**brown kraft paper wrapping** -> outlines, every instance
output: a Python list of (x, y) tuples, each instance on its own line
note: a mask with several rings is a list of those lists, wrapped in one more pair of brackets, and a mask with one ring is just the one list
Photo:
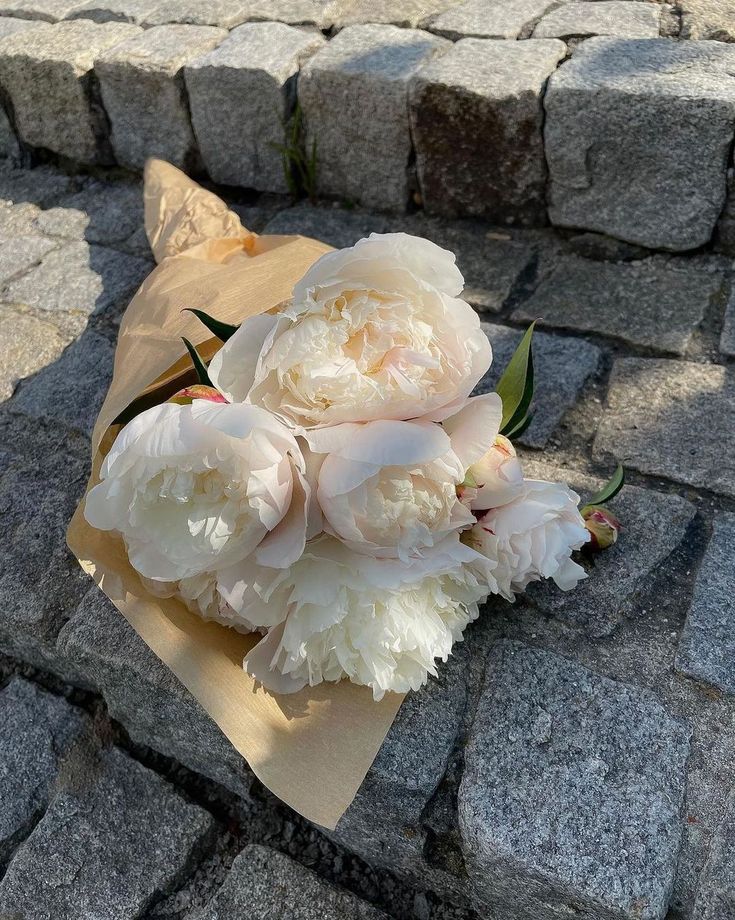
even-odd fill
[[(86, 493), (68, 527), (67, 543), (83, 567), (148, 645), (190, 691), (262, 781), (273, 792), (302, 816), (332, 830), (356, 793), (400, 707), (403, 695), (390, 693), (376, 704), (369, 689), (346, 681), (309, 688), (292, 695), (276, 696), (255, 683), (242, 668), (242, 658), (258, 639), (197, 618), (179, 600), (150, 597), (128, 560), (121, 536), (92, 529), (83, 516)], [(180, 337), (186, 336), (209, 358), (219, 344), (185, 307), (196, 307), (232, 324), (272, 308), (290, 297), (294, 284), (317, 258), (332, 248), (317, 241), (295, 236), (258, 236), (246, 230), (223, 202), (168, 164), (155, 160), (148, 162), (145, 175), (145, 228), (159, 264), (145, 281), (123, 316), (114, 361), (113, 377), (92, 436), (92, 470), (86, 492), (97, 483), (102, 459), (120, 427), (114, 422), (134, 401), (160, 402), (184, 380), (191, 366)]]

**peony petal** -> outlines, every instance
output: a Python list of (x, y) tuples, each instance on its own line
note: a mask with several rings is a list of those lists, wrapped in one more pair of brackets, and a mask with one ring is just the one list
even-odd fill
[(238, 329), (215, 355), (210, 363), (208, 371), (212, 382), (230, 401), (241, 402), (246, 399), (254, 381), (258, 362), (266, 339), (273, 332), (279, 321), (279, 316), (271, 314), (262, 314), (245, 319)]
[(465, 470), (482, 457), (492, 445), (499, 431), (503, 411), (501, 398), (495, 392), (474, 397), (470, 397), (460, 411), (443, 422), (443, 428), (450, 437), (452, 449), (460, 460)]
[(276, 627), (271, 628), (263, 639), (247, 653), (243, 660), (243, 668), (252, 677), (273, 693), (282, 694), (289, 694), (297, 692), (308, 685), (308, 680), (301, 678), (295, 678), (281, 672), (272, 665), (274, 657), (277, 653), (283, 633), (285, 622)]

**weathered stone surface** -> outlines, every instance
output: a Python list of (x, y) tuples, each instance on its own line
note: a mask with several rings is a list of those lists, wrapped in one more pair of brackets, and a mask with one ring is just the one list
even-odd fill
[(425, 32), (380, 25), (355, 25), (344, 29), (304, 66), (300, 74), (298, 91), (307, 126), (307, 150), (316, 141), (317, 161), (317, 185), (320, 192), (379, 209), (404, 211), (409, 201), (411, 142), (407, 102), (409, 81), (420, 67), (447, 47), (445, 42)]
[(21, 313), (6, 307), (0, 313), (0, 401), (10, 398), (17, 382), (47, 366), (59, 356), (68, 342), (68, 338), (55, 326), (26, 313)]
[(672, 361), (625, 358), (615, 362), (611, 376), (607, 403), (594, 444), (594, 453), (599, 458), (617, 458), (631, 469), (735, 497), (735, 467), (729, 460), (735, 449), (735, 380), (731, 371), (721, 366)]
[(550, 173), (549, 214), (553, 224), (594, 230), (650, 247), (684, 251), (708, 242), (724, 202), (726, 165), (735, 126), (735, 48), (722, 43), (702, 43), (594, 38), (583, 43), (569, 62), (551, 77), (545, 99), (545, 148)]
[(735, 357), (735, 291), (733, 289), (726, 309), (723, 327), (720, 340), (720, 351), (724, 354), (730, 357)]
[(302, 204), (282, 211), (266, 224), (264, 232), (271, 234), (296, 234), (318, 239), (336, 248), (349, 247), (372, 232), (381, 233), (389, 232), (391, 228), (387, 216), (330, 207), (318, 207)]
[[(70, 192), (77, 184), (73, 178), (48, 167), (38, 167), (34, 169), (18, 169), (7, 163), (1, 163), (0, 168), (0, 201), (8, 205), (14, 205), (16, 211), (23, 211), (30, 213), (29, 204), (47, 208), (57, 202), (61, 196)], [(21, 228), (19, 224), (9, 227), (4, 219), (0, 224), (0, 233), (5, 236), (31, 232)]]
[(32, 434), (24, 417), (0, 412), (0, 515), (4, 536), (0, 549), (0, 651), (67, 677), (71, 671), (55, 652), (55, 640), (60, 628), (76, 607), (87, 585), (86, 578), (64, 543), (66, 528), (86, 482), (88, 455), (86, 446), (64, 429), (48, 431), (34, 424)]
[(246, 21), (248, 4), (242, 0), (184, 0), (170, 0), (163, 2), (156, 0), (154, 8), (143, 16), (141, 24), (145, 26), (152, 26), (175, 23), (205, 26), (215, 26), (230, 29)]
[(144, 642), (105, 596), (94, 585), (87, 593), (75, 614), (59, 635), (57, 654), (74, 664), (87, 685), (98, 687), (104, 695), (110, 714), (124, 725), (133, 739), (175, 759), (196, 772), (204, 774), (242, 796), (247, 797), (252, 777), (243, 758), (232, 746), (207, 713)]
[(58, 244), (54, 241), (34, 236), (17, 236), (0, 241), (0, 284), (4, 284), (16, 276), (20, 275), (41, 261), (45, 255), (55, 248)]
[(302, 63), (325, 43), (322, 36), (280, 23), (251, 23), (236, 28), (217, 49), (190, 62), (185, 72), (193, 125), (204, 163), (211, 177), (218, 182), (276, 192), (288, 192), (284, 174), (283, 155), (275, 146), (285, 144), (285, 127), (294, 105), (296, 76)]
[(419, 831), (422, 815), (444, 775), (458, 735), (467, 698), (468, 649), (464, 643), (457, 643), (447, 662), (440, 667), (438, 679), (432, 679), (419, 691), (408, 694), (353, 802), (340, 820), (332, 836), (370, 861), (395, 868), (410, 866), (421, 853), (424, 840)]
[(99, 79), (103, 101), (111, 123), (111, 142), (118, 162), (131, 168), (142, 169), (148, 157), (159, 157), (184, 168), (192, 165), (195, 156), (194, 143), (184, 91), (183, 67), (190, 61), (217, 46), (226, 36), (225, 30), (201, 26), (167, 25), (151, 28), (130, 38), (98, 57), (95, 63), (95, 71)]
[(46, 236), (83, 240), (104, 245), (117, 244), (131, 237), (143, 224), (143, 193), (140, 185), (122, 182), (109, 183), (93, 180), (86, 184), (83, 190), (60, 200), (58, 206), (40, 212), (36, 221), (37, 229)]
[[(596, 638), (610, 634), (624, 617), (638, 613), (638, 600), (642, 591), (650, 585), (671, 553), (681, 544), (696, 513), (695, 506), (682, 497), (627, 485), (610, 504), (610, 509), (621, 521), (622, 529), (617, 543), (594, 558), (593, 562), (581, 559), (590, 575), (571, 592), (560, 591), (552, 582), (544, 581), (530, 585), (527, 591), (528, 599), (543, 611), (580, 627), (588, 634)], [(575, 471), (557, 468), (526, 460), (523, 465), (526, 477), (565, 482), (581, 496), (582, 503), (602, 487), (603, 482)]]
[(686, 352), (694, 332), (702, 321), (710, 301), (722, 286), (722, 275), (689, 268), (656, 257), (631, 263), (602, 263), (571, 257), (564, 259), (539, 285), (532, 296), (512, 316), (518, 323), (538, 319), (541, 325), (587, 332), (597, 332), (632, 344), (681, 355)]
[(557, 5), (558, 0), (468, 0), (431, 20), (428, 30), (454, 40), (469, 37), (500, 39), (529, 38), (536, 21), (550, 9)]
[(66, 18), (82, 5), (85, 0), (1, 0), (0, 5), (0, 16), (8, 16), (25, 19), (42, 21), (54, 23)]
[(111, 380), (114, 348), (104, 337), (92, 331), (86, 331), (81, 338), (68, 347), (60, 358), (20, 386), (13, 403), (13, 409), (35, 418), (48, 419), (91, 435), (95, 420)]
[(728, 42), (735, 42), (735, 3), (731, 0), (682, 0), (678, 5), (681, 11), (681, 37), (687, 39), (701, 40), (706, 39)]
[(374, 23), (391, 24), (399, 27), (410, 28), (422, 27), (434, 17), (459, 3), (461, 0), (398, 0), (355, 0), (346, 4), (343, 12), (335, 17), (334, 25), (340, 28), (345, 26), (363, 23)]
[(0, 800), (3, 806), (0, 812), (0, 870), (4, 869), (15, 848), (30, 832), (46, 806), (61, 763), (72, 744), (82, 736), (86, 728), (84, 717), (62, 699), (40, 690), (34, 685), (15, 677), (0, 693), (0, 736), (4, 740), (0, 747)]
[(113, 309), (129, 299), (150, 270), (151, 264), (143, 259), (84, 242), (71, 242), (49, 253), (40, 264), (18, 279), (7, 283), (2, 292), (2, 299), (7, 302), (25, 305), (53, 312), (99, 313)]
[(697, 895), (691, 920), (733, 920), (735, 905), (735, 865), (732, 856), (735, 846), (735, 793), (731, 793), (726, 804), (724, 816), (711, 842), (708, 857), (699, 878)]
[(511, 239), (509, 235), (490, 230), (482, 223), (470, 221), (449, 222), (417, 215), (390, 225), (390, 230), (400, 230), (429, 239), (456, 255), (458, 265), (464, 277), (465, 285), (462, 297), (478, 309), (496, 312), (502, 309), (522, 275), (530, 266), (534, 258), (534, 248), (527, 243)]
[(88, 19), (99, 23), (112, 22), (127, 22), (141, 25), (147, 15), (155, 10), (160, 4), (160, 0), (89, 0), (76, 9), (66, 18), (73, 19)]
[(252, 21), (278, 21), (293, 25), (301, 25), (312, 26), (322, 30), (327, 30), (332, 26), (343, 8), (350, 3), (350, 0), (251, 0), (247, 4), (247, 20)]
[(735, 608), (732, 601), (735, 596), (735, 514), (720, 512), (714, 519), (712, 536), (696, 581), (692, 602), (680, 640), (676, 661), (677, 670), (697, 680), (712, 684), (727, 694), (735, 694)]
[(0, 13), (0, 40), (14, 34), (34, 28), (42, 27), (44, 23), (40, 20), (31, 20), (6, 16)]
[[(0, 107), (0, 157), (18, 158), (20, 153), (18, 141), (15, 132), (4, 108)], [(0, 22), (0, 40), (6, 37), (31, 28), (35, 28), (42, 25), (41, 21), (14, 18), (10, 17), (1, 17)]]
[(125, 920), (140, 916), (155, 897), (169, 892), (181, 882), (215, 828), (212, 817), (198, 806), (185, 802), (168, 783), (115, 748), (101, 755), (98, 763), (80, 761), (69, 764), (42, 820), (14, 856), (0, 885), (0, 913), (21, 920), (58, 920), (63, 917), (93, 917), (102, 920)]
[(209, 903), (190, 920), (219, 920), (241, 916), (253, 920), (267, 920), (287, 917), (291, 920), (387, 920), (386, 915), (350, 893), (336, 888), (282, 853), (257, 845), (248, 845), (236, 858), (224, 883)]
[(600, 0), (592, 3), (575, 1), (565, 4), (545, 14), (533, 31), (533, 38), (557, 38), (561, 39), (584, 38), (592, 36), (608, 36), (622, 38), (655, 38), (659, 36), (661, 8), (657, 3), (645, 2), (631, 2), (631, 0)]
[(611, 920), (657, 920), (665, 915), (672, 889), (680, 841), (688, 731), (662, 708), (652, 693), (599, 677), (570, 660), (514, 642), (499, 642), (488, 659), (485, 685), (465, 755), (465, 769), (459, 793), (459, 818), (468, 873), (479, 899), (510, 920), (533, 918), (564, 920), (581, 912)]
[(500, 222), (543, 223), (546, 215), (545, 198), (546, 169), (542, 138), (543, 113), (542, 96), (546, 81), (566, 52), (564, 44), (557, 41), (498, 42), (467, 38), (427, 65), (411, 80), (410, 109), (420, 190), (426, 211), (452, 216), (479, 215)]
[(718, 251), (735, 257), (735, 166), (728, 168), (727, 177), (727, 192), (725, 204), (718, 221), (714, 239), (714, 248)]
[(97, 99), (92, 69), (95, 58), (103, 52), (136, 32), (137, 27), (123, 23), (95, 24), (84, 19), (19, 33), (3, 40), (0, 52), (0, 79), (12, 102), (17, 130), (21, 139), (31, 146), (47, 149), (83, 163), (94, 163), (106, 159), (107, 154), (100, 140), (105, 131), (104, 117)]
[[(536, 386), (533, 404), (534, 418), (530, 426), (519, 439), (520, 443), (530, 447), (539, 448), (544, 447), (561, 420), (565, 412), (574, 405), (587, 379), (597, 371), (602, 353), (596, 346), (582, 340), (536, 333), (534, 337), (534, 361)], [(522, 332), (514, 329), (483, 322), (482, 327), (491, 342), (493, 349), (493, 362), (489, 371), (477, 386), (475, 393), (492, 392), (521, 338)]]

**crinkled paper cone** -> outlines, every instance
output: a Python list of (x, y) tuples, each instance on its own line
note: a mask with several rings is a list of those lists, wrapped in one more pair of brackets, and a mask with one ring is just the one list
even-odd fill
[[(196, 698), (264, 784), (289, 806), (316, 823), (332, 830), (352, 800), (395, 717), (403, 696), (391, 693), (375, 704), (370, 690), (345, 681), (306, 689), (292, 695), (276, 696), (255, 683), (242, 668), (242, 658), (256, 640), (215, 624), (204, 622), (177, 600), (149, 597), (129, 562), (120, 536), (90, 528), (83, 515), (86, 493), (68, 527), (67, 542), (77, 559), (144, 640)], [(86, 491), (98, 482), (100, 464), (120, 426), (113, 423), (132, 403), (159, 402), (182, 382), (191, 366), (180, 337), (184, 335), (211, 355), (217, 343), (185, 307), (197, 307), (226, 322), (234, 323), (272, 308), (290, 296), (294, 284), (311, 264), (331, 247), (310, 239), (291, 236), (257, 236), (247, 231), (219, 199), (164, 162), (153, 160), (145, 168), (146, 229), (159, 264), (144, 283), (129, 306), (121, 324), (111, 385), (93, 431), (92, 473)]]

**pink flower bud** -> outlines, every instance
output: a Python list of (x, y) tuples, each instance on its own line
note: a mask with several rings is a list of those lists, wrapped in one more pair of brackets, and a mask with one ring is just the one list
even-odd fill
[(218, 391), (213, 387), (198, 384), (186, 387), (180, 390), (171, 397), (168, 402), (180, 405), (189, 405), (196, 399), (206, 400), (217, 403), (226, 403), (229, 401)]
[(601, 506), (587, 505), (581, 509), (581, 515), (585, 522), (585, 526), (591, 536), (586, 548), (593, 552), (605, 550), (616, 543), (622, 527), (621, 523), (609, 510)]

